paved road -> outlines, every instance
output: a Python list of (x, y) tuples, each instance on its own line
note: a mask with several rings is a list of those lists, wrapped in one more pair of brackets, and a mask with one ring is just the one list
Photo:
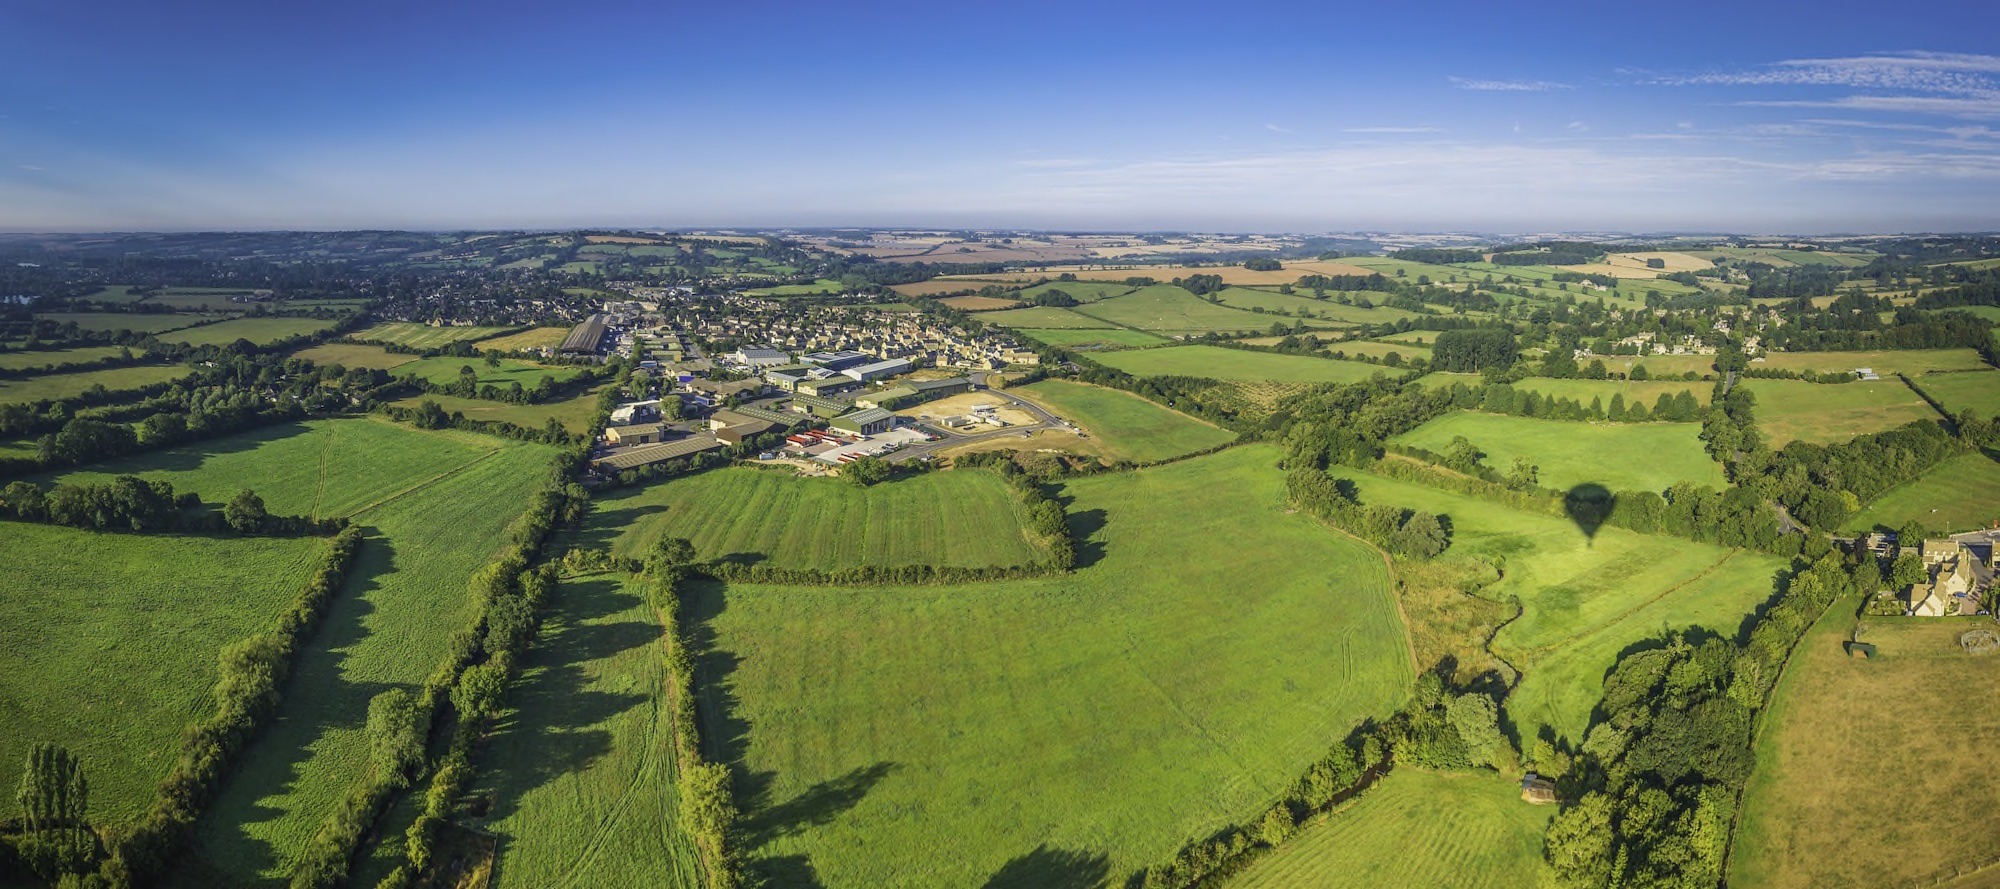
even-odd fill
[[(938, 429), (942, 436), (939, 441), (915, 444), (895, 452), (886, 459), (892, 462), (903, 462), (931, 455), (941, 450), (967, 444), (1011, 437), (1024, 438), (1043, 430), (1070, 430), (1075, 427), (1036, 404), (1001, 390), (985, 389), (982, 394), (991, 396), (1025, 412), (1039, 420), (1033, 425), (1006, 427), (983, 432), (964, 434)], [(970, 376), (976, 386), (983, 384), (985, 373), (975, 373)]]

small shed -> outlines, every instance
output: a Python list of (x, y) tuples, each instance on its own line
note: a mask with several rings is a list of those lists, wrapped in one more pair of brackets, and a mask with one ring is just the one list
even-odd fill
[(1521, 797), (1523, 801), (1536, 805), (1553, 804), (1559, 802), (1554, 782), (1533, 772), (1528, 772), (1521, 783)]

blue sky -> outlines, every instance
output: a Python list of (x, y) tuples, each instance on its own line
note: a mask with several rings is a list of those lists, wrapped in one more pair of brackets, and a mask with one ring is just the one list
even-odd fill
[(1247, 230), (1713, 230), (1801, 232), (2000, 229), (2000, 6), (1990, 2), (1581, 4), (1397, 3), (481, 3), (92, 3), (10, 0), (0, 14), (0, 228), (15, 230), (249, 228), (841, 225)]

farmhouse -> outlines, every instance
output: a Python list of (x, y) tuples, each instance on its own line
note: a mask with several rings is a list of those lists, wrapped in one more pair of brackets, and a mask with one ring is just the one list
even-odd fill
[(1979, 609), (1976, 593), (1981, 578), (1990, 576), (1990, 566), (1981, 562), (1974, 551), (1953, 540), (1924, 540), (1918, 550), (1930, 577), (1924, 582), (1912, 585), (1903, 593), (1908, 615), (1922, 617), (1940, 617), (1956, 614), (1967, 615), (1976, 614)]
[(834, 428), (862, 435), (873, 435), (888, 431), (894, 424), (894, 415), (888, 411), (878, 408), (871, 408), (853, 412), (834, 419), (829, 424)]

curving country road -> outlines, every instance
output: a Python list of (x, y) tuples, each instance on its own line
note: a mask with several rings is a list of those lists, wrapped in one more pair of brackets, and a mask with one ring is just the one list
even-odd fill
[[(1069, 430), (1074, 428), (1071, 424), (1036, 404), (1001, 390), (986, 388), (981, 391), (1035, 417), (1039, 421), (1031, 425), (1014, 426), (969, 434), (958, 433), (925, 425), (921, 428), (936, 432), (942, 436), (938, 441), (915, 444), (892, 453), (886, 459), (892, 462), (904, 462), (934, 454), (941, 450), (967, 444), (1007, 437), (1025, 437), (1042, 430)], [(974, 373), (969, 376), (975, 386), (984, 386), (985, 373)]]

